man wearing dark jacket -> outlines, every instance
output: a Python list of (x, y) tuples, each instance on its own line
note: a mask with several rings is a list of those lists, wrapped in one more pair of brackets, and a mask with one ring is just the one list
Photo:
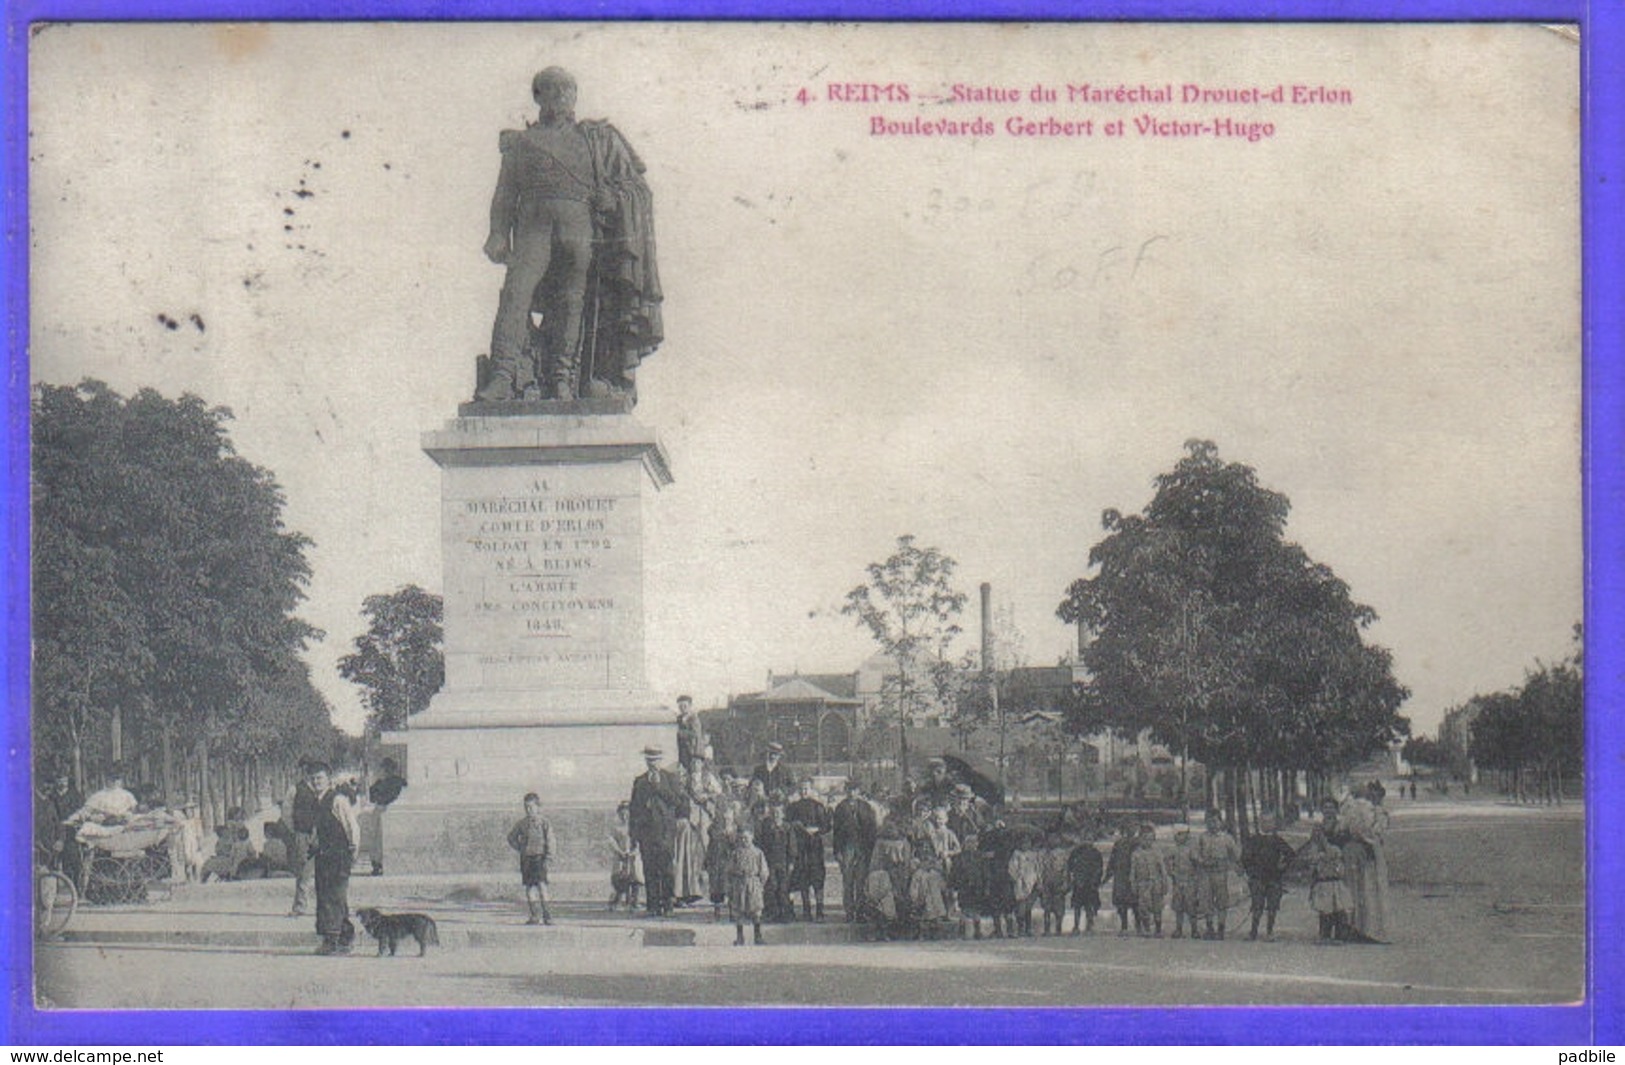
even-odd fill
[(291, 831), (292, 838), (290, 863), (295, 873), (295, 894), (289, 916), (298, 917), (306, 914), (312, 904), (314, 876), (313, 846), (317, 815), (319, 811), (319, 797), (313, 785), (313, 763), (308, 759), (302, 759), (299, 764), (299, 778), (283, 804), (283, 819)]
[(651, 916), (669, 916), (673, 906), (673, 851), (679, 818), (688, 816), (682, 787), (676, 775), (660, 767), (664, 754), (661, 748), (652, 746), (644, 749), (647, 771), (634, 779), (630, 801), (628, 830), (642, 857), (646, 890), (646, 912)]
[(826, 839), (832, 826), (832, 814), (817, 796), (813, 781), (809, 778), (802, 782), (799, 797), (786, 808), (787, 817), (796, 831), (797, 853), (790, 884), (791, 892), (800, 892), (804, 919), (822, 921), (824, 917), (824, 890), (826, 875)]
[(762, 780), (766, 796), (775, 801), (788, 801), (793, 795), (795, 788), (794, 778), (789, 768), (783, 761), (784, 749), (783, 745), (777, 742), (769, 742), (765, 762), (753, 769), (751, 781)]
[(855, 921), (860, 913), (864, 886), (868, 876), (879, 823), (874, 808), (864, 795), (858, 782), (848, 782), (845, 798), (836, 807), (832, 815), (834, 852), (842, 873), (843, 903), (846, 922)]
[(319, 765), (313, 767), (311, 783), (318, 796), (318, 808), (315, 820), (313, 865), (316, 893), (316, 929), (322, 940), (318, 954), (349, 953), (355, 933), (348, 911), (348, 886), (359, 843), (359, 830), (352, 801), (344, 791), (332, 785), (327, 767)]

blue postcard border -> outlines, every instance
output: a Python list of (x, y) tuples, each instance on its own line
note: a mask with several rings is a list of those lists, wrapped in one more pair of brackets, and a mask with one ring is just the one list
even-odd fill
[[(0, 1040), (15, 1045), (698, 1043), (954, 1044), (958, 1043), (1245, 1044), (1625, 1044), (1625, 1006), (1618, 990), (1625, 953), (1625, 904), (1616, 888), (1625, 866), (1625, 836), (1603, 815), (1621, 795), (1625, 724), (1616, 714), (1625, 631), (1622, 507), (1625, 497), (1621, 297), (1625, 287), (1625, 237), (1621, 209), (1625, 136), (1625, 4), (1610, 0), (1126, 0), (1092, 5), (1053, 0), (580, 0), (549, 3), (497, 0), (458, 4), (415, 0), (8, 0), (3, 68), (6, 129), (4, 169), (5, 252), (0, 265), (7, 315), (6, 430), (0, 525), (6, 550), (0, 580), (6, 622), (0, 676), (7, 702), (0, 839), (8, 869), (0, 942), (8, 993)], [(1268, 1007), (1002, 1010), (910, 1009), (383, 1010), (150, 1012), (39, 1012), (32, 1007), (29, 875), (28, 402), (27, 45), (31, 23), (47, 21), (453, 19), (478, 20), (574, 19), (1055, 20), (1531, 21), (1581, 25), (1583, 133), (1582, 170), (1585, 276), (1585, 446), (1589, 931), (1587, 998), (1582, 1004), (1538, 1007)]]

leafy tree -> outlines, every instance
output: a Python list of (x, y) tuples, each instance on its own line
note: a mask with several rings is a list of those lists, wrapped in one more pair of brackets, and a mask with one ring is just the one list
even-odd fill
[(1583, 771), (1583, 684), (1582, 633), (1576, 625), (1574, 649), (1566, 659), (1554, 664), (1539, 663), (1526, 673), (1524, 684), (1512, 691), (1476, 696), (1469, 701), (1470, 755), (1480, 767), (1500, 772), (1504, 787), (1522, 801), (1532, 799), (1561, 802), (1565, 779), (1577, 779)]
[(1405, 759), (1414, 766), (1432, 769), (1443, 769), (1449, 764), (1449, 752), (1443, 744), (1436, 739), (1425, 736), (1413, 736), (1407, 742), (1402, 752)]
[(967, 597), (951, 585), (957, 562), (934, 547), (918, 547), (912, 535), (903, 535), (890, 558), (867, 566), (867, 580), (847, 593), (841, 611), (870, 633), (885, 655), (895, 663), (896, 673), (888, 677), (883, 694), (889, 715), (899, 724), (899, 763), (905, 781), (909, 772), (906, 727), (926, 704), (933, 690), (946, 691), (953, 686), (949, 647), (962, 630), (957, 621)]
[(1322, 772), (1341, 768), (1385, 747), (1404, 726), (1396, 711), (1408, 692), (1393, 679), (1389, 652), (1365, 643), (1361, 631), (1376, 619), (1373, 610), (1354, 601), (1346, 584), (1284, 537), (1290, 504), (1285, 495), (1260, 486), (1253, 468), (1221, 461), (1212, 442), (1191, 440), (1175, 469), (1157, 477), (1154, 497), (1141, 515), (1104, 512), (1105, 537), (1088, 554), (1095, 575), (1074, 581), (1057, 611), (1062, 620), (1083, 626), (1092, 638), (1082, 655), (1090, 677), (1090, 697), (1079, 705), (1094, 706), (1119, 733), (1129, 737), (1147, 729), (1158, 742), (1226, 772), (1231, 784), (1225, 799), (1246, 831), (1244, 782), (1255, 769), (1276, 802), (1288, 772), (1300, 769)]
[[(147, 388), (126, 399), (99, 382), (88, 380), (77, 386), (38, 386), (33, 397), (34, 626), (36, 744), (64, 743), (83, 783), (88, 755), (122, 760), (162, 748), (166, 789), (172, 785), (170, 740), (177, 735), (208, 742), (254, 727), (254, 694), (319, 632), (293, 615), (308, 582), (307, 538), (283, 528), (283, 496), (271, 473), (237, 456), (225, 429), (231, 413), (189, 394), (172, 401)], [(95, 742), (106, 728), (107, 747)]]
[(361, 610), (369, 620), (368, 631), (354, 640), (355, 651), (339, 660), (340, 675), (360, 685), (367, 712), (367, 728), (370, 733), (406, 728), (410, 716), (425, 709), (444, 681), (443, 630), (443, 607), (442, 598), (410, 584), (392, 593), (368, 596)]

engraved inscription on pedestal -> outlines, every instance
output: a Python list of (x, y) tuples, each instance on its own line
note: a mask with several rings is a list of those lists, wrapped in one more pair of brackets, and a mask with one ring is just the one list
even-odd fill
[(607, 469), (579, 467), (483, 468), (449, 471), (443, 526), (445, 539), (447, 626), (447, 687), (493, 690), (520, 688), (635, 689), (644, 686), (640, 500), (637, 465), (623, 462)]
[(446, 682), (421, 724), (428, 727), (457, 727), (468, 713), (481, 715), (478, 724), (519, 725), (649, 705), (645, 672), (643, 580), (643, 531), (646, 494), (671, 480), (654, 435), (632, 417), (460, 417), (426, 439), (425, 448), (442, 466)]

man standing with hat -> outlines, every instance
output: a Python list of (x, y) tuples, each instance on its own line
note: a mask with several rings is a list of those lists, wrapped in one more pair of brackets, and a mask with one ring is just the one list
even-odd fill
[(861, 786), (854, 780), (846, 784), (846, 797), (836, 806), (832, 816), (834, 851), (842, 872), (844, 920), (854, 922), (860, 913), (863, 889), (870, 870), (871, 858), (878, 832), (878, 821), (874, 808), (863, 795)]
[(692, 697), (685, 694), (677, 698), (677, 734), (678, 766), (685, 769), (691, 766), (694, 759), (704, 753), (706, 745), (703, 726), (694, 710)]
[(317, 763), (312, 766), (311, 784), (318, 798), (314, 835), (313, 858), (316, 901), (316, 929), (323, 941), (316, 953), (325, 955), (349, 953), (355, 934), (348, 907), (348, 886), (359, 843), (359, 829), (351, 798), (332, 784), (330, 772), (325, 764)]
[(952, 792), (952, 803), (949, 810), (949, 827), (961, 841), (970, 836), (979, 836), (984, 828), (984, 820), (976, 804), (977, 798), (975, 792), (968, 784), (961, 783), (955, 785)]
[(659, 746), (648, 746), (643, 751), (647, 769), (634, 780), (631, 793), (628, 826), (630, 834), (643, 859), (647, 913), (652, 916), (671, 915), (673, 903), (673, 852), (678, 820), (686, 814), (683, 790), (675, 774), (660, 767), (665, 753)]
[(298, 764), (299, 778), (289, 791), (282, 805), (282, 820), (291, 832), (290, 864), (295, 874), (294, 897), (289, 917), (305, 916), (313, 904), (314, 894), (314, 838), (320, 798), (313, 784), (315, 762), (305, 757)]
[(753, 771), (751, 781), (761, 780), (767, 795), (772, 799), (777, 791), (780, 802), (792, 796), (795, 789), (795, 784), (792, 774), (783, 761), (784, 748), (781, 743), (776, 741), (768, 743), (765, 763), (756, 767)]
[(934, 757), (928, 760), (928, 776), (919, 793), (919, 804), (929, 811), (939, 806), (952, 807), (954, 792), (954, 783), (949, 774), (946, 761), (940, 757)]

